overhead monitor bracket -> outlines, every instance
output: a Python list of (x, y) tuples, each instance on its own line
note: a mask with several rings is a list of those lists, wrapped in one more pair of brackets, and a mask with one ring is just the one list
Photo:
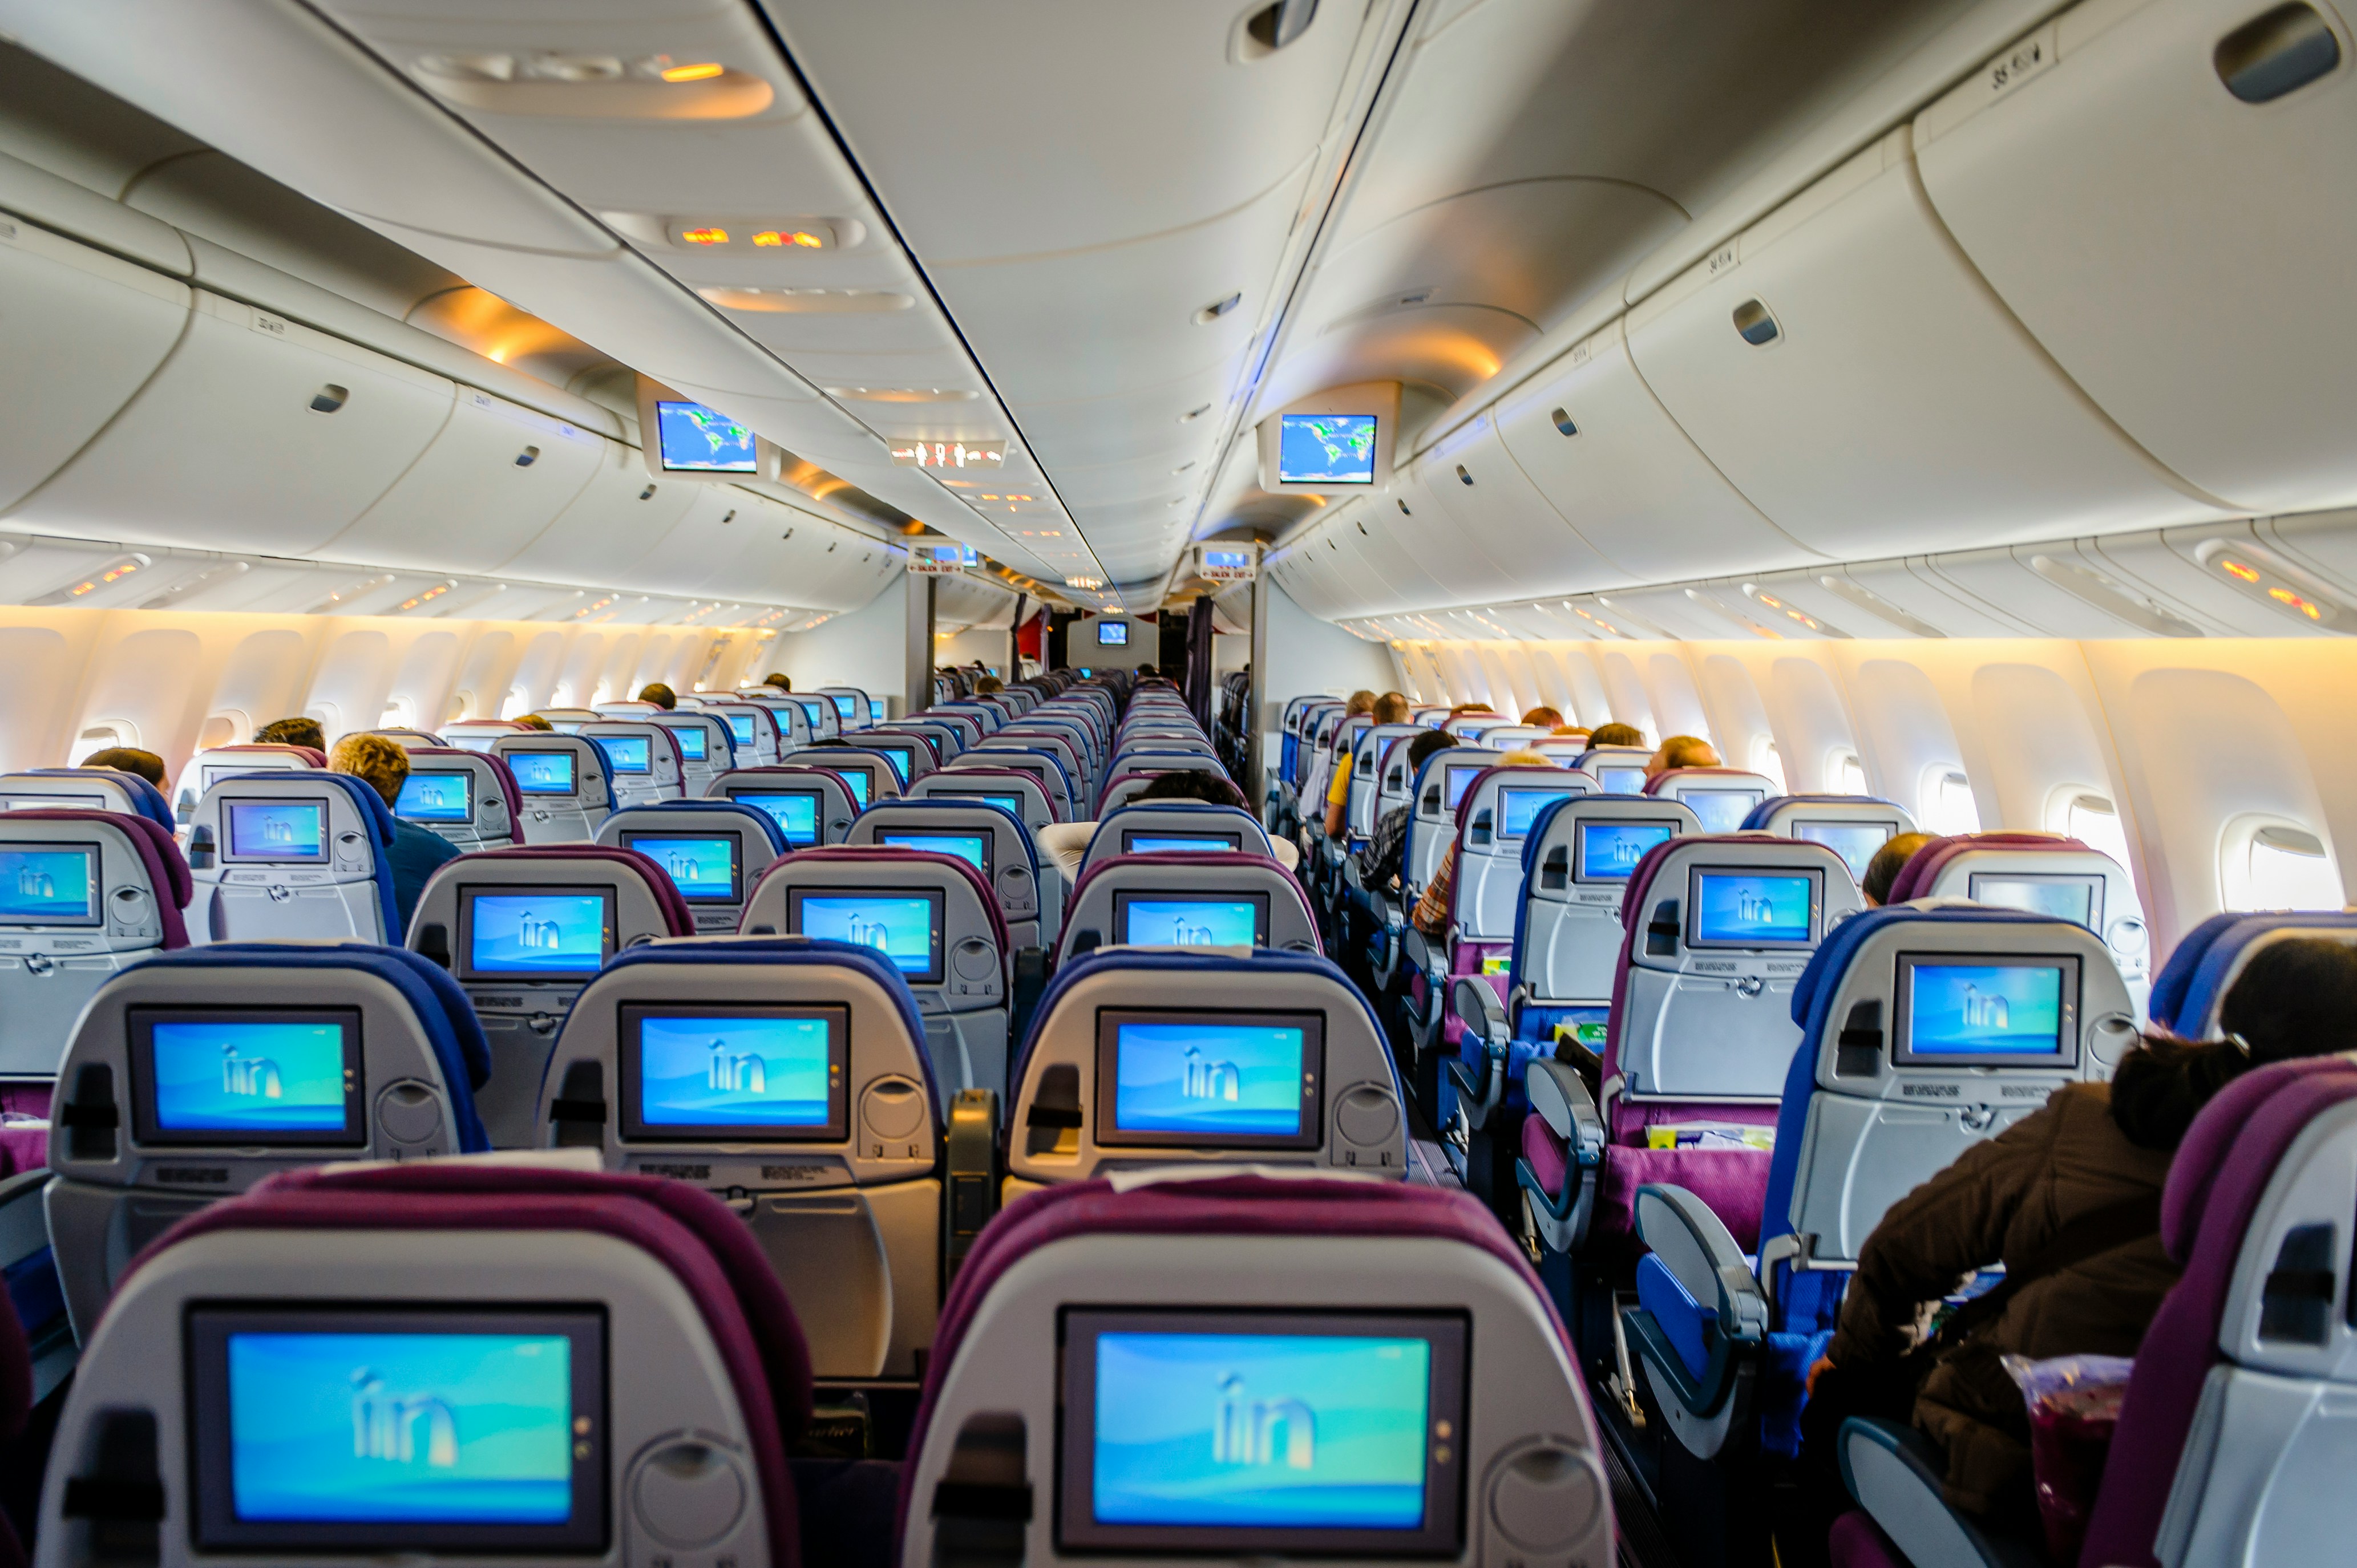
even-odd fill
[(1260, 486), (1266, 492), (1341, 496), (1382, 489), (1391, 481), (1401, 396), (1400, 383), (1384, 381), (1334, 388), (1270, 412), (1258, 424)]
[(754, 480), (778, 480), (782, 466), (782, 450), (732, 416), (641, 375), (637, 378), (637, 404), (642, 455), (649, 472), (654, 478), (735, 484)]

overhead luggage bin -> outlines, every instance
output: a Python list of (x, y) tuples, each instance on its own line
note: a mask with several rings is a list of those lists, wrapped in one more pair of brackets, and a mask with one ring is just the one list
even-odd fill
[(1945, 227), (2011, 310), (2061, 367), (2129, 435), (2193, 484), (2250, 510), (2319, 509), (2357, 502), (2357, 449), (2347, 440), (2346, 412), (2357, 399), (2357, 325), (2325, 303), (2344, 293), (2349, 255), (2357, 240), (2357, 192), (2347, 177), (2347, 151), (2357, 143), (2357, 99), (2348, 25), (2326, 4), (2270, 6), (2262, 0), (2161, 0), (2139, 6), (2084, 3), (2021, 41), (1921, 114), (1914, 128), (1923, 186)]
[(1436, 444), (1421, 459), (1416, 470), (1435, 500), (1488, 555), (1506, 567), (1489, 585), (1490, 592), (1536, 594), (1577, 592), (1620, 585), (1632, 579), (1591, 539), (1548, 503), (1505, 449), (1492, 413), (1485, 413)]
[(1664, 411), (1631, 360), (1623, 321), (1617, 319), (1572, 348), (1544, 376), (1500, 403), (1495, 419), (1503, 446), (1556, 511), (1577, 520), (1580, 534), (1620, 568), (1644, 581), (1691, 576), (1695, 562), (1706, 559), (1728, 570), (1761, 570), (1807, 562), (1813, 553), (1782, 533), (1719, 473)]
[(1627, 330), (1635, 363), (1668, 411), (1724, 475), (1783, 531), (1811, 548), (1842, 559), (1983, 546), (2208, 520), (2230, 510), (2198, 494), (2126, 438), (2032, 342), (1961, 255), (1923, 197), (1902, 126), (1797, 196), (1631, 311)]

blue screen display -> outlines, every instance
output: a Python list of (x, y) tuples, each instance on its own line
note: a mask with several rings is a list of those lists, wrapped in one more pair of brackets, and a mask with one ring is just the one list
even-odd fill
[(1161, 899), (1137, 898), (1128, 901), (1123, 942), (1129, 945), (1254, 946), (1257, 932), (1257, 904), (1248, 899)]
[(1586, 880), (1623, 880), (1631, 875), (1648, 852), (1674, 836), (1670, 824), (1591, 822), (1579, 825), (1579, 875)]
[(803, 700), (801, 704), (811, 725), (814, 728), (821, 725), (825, 708), (823, 703), (818, 700)]
[(812, 793), (761, 793), (743, 792), (731, 797), (735, 801), (762, 811), (776, 822), (784, 840), (791, 845), (807, 845), (817, 842), (818, 797)]
[(288, 802), (231, 801), (225, 804), (230, 854), (234, 858), (281, 861), (314, 861), (326, 859), (326, 809), (323, 802)]
[(802, 935), (871, 947), (885, 954), (904, 974), (923, 974), (931, 972), (933, 942), (931, 900), (921, 897), (811, 896), (801, 901)]
[(1907, 1047), (1914, 1056), (1983, 1055), (2057, 1056), (2062, 1054), (2062, 970), (2057, 965), (1919, 964), (1912, 969), (1907, 1023)]
[(735, 863), (738, 842), (733, 837), (678, 837), (624, 833), (622, 846), (651, 857), (665, 871), (681, 895), (691, 901), (733, 901), (737, 896)]
[(1301, 1028), (1234, 1024), (1122, 1022), (1116, 1026), (1114, 1126), (1122, 1132), (1199, 1134), (1209, 1144), (1226, 1134), (1291, 1136), (1300, 1133), (1305, 1099), (1304, 1032)]
[(1499, 791), (1498, 822), (1497, 832), (1499, 837), (1512, 838), (1526, 836), (1540, 811), (1551, 801), (1577, 792), (1573, 789), (1501, 788)]
[(1602, 793), (1635, 795), (1642, 794), (1646, 779), (1645, 771), (1641, 765), (1599, 767), (1594, 769)]
[(702, 725), (666, 725), (665, 727), (678, 743), (682, 758), (690, 761), (705, 760), (707, 755), (707, 735)]
[(874, 748), (888, 761), (900, 783), (906, 785), (909, 777), (911, 766), (910, 752), (904, 747), (879, 745)]
[(969, 834), (910, 832), (879, 834), (879, 842), (884, 845), (953, 855), (963, 860), (979, 872), (987, 873), (986, 854), (987, 842), (985, 834)]
[(785, 1128), (826, 1127), (830, 1121), (832, 1087), (827, 1019), (644, 1015), (640, 1020), (640, 1119), (650, 1127), (760, 1126)]
[(853, 720), (856, 710), (856, 699), (849, 695), (832, 695), (831, 700), (840, 720), (846, 722)]
[(613, 771), (619, 774), (644, 774), (650, 771), (651, 741), (647, 736), (598, 736), (597, 743), (607, 755)]
[(974, 791), (967, 797), (985, 803), (1002, 807), (1020, 819), (1024, 810), (1025, 797), (1018, 793), (1009, 793)]
[(520, 793), (569, 795), (575, 792), (574, 757), (569, 751), (511, 751), (504, 754), (504, 758), (515, 777)]
[(1231, 853), (1236, 850), (1236, 844), (1224, 838), (1137, 834), (1128, 840), (1127, 853)]
[(227, 1337), (232, 1491), (235, 1515), (243, 1521), (563, 1523), (572, 1509), (573, 1434), (571, 1343), (565, 1336), (458, 1333), (247, 1333)]
[(1969, 895), (1975, 902), (2045, 915), (2091, 928), (2096, 879), (2062, 879), (2034, 876), (2008, 877), (1977, 873), (1969, 879)]
[(1739, 831), (1749, 813), (1765, 798), (1760, 790), (1744, 790), (1696, 789), (1684, 792), (1679, 797), (1695, 813), (1703, 831), (1708, 833), (1730, 833)]
[(736, 744), (740, 746), (749, 746), (756, 744), (756, 720), (752, 714), (739, 713), (732, 713), (726, 715)]
[(844, 779), (856, 806), (864, 809), (868, 802), (870, 779), (865, 768), (847, 768), (841, 771), (840, 776)]
[(152, 1062), (157, 1129), (164, 1132), (339, 1132), (347, 1127), (344, 1029), (326, 1022), (247, 1022), (158, 1021), (151, 1026)]
[(1444, 768), (1444, 801), (1447, 809), (1453, 811), (1459, 805), (1466, 791), (1476, 779), (1487, 768), (1487, 764), (1450, 765)]
[(1375, 476), (1377, 417), (1372, 414), (1282, 414), (1278, 440), (1278, 478), (1281, 483), (1372, 484)]
[(662, 467), (676, 470), (750, 474), (758, 472), (758, 454), (755, 438), (748, 428), (707, 405), (687, 401), (658, 400), (655, 404)]
[(592, 973), (601, 967), (606, 954), (604, 898), (597, 895), (476, 894), (472, 902), (469, 965), (475, 972), (496, 973)]
[(1797, 840), (1819, 843), (1832, 850), (1846, 863), (1855, 879), (1863, 877), (1874, 856), (1893, 834), (1894, 829), (1887, 824), (1867, 823), (1816, 822), (1803, 821), (1794, 824), (1794, 835)]
[(1431, 1347), (1424, 1338), (1108, 1332), (1097, 1337), (1092, 1512), (1099, 1524), (1308, 1527), (1415, 1530), (1424, 1519)]
[(1100, 646), (1113, 647), (1126, 646), (1129, 640), (1129, 628), (1126, 623), (1114, 621), (1100, 621), (1096, 628), (1097, 640)]
[(91, 848), (0, 848), (0, 920), (30, 924), (85, 922), (96, 918), (97, 850)]
[(1808, 943), (1813, 933), (1813, 877), (1803, 875), (1738, 874), (1704, 871), (1696, 874), (1695, 936), (1698, 941), (1747, 945)]
[(471, 775), (462, 772), (413, 772), (403, 781), (394, 808), (395, 816), (418, 822), (467, 822), (471, 817)]

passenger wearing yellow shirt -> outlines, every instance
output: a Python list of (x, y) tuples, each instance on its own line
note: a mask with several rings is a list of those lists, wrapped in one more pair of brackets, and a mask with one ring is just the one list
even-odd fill
[[(1352, 760), (1348, 748), (1338, 748), (1328, 785), (1325, 830), (1329, 838), (1339, 838), (1344, 835)], [(1409, 722), (1410, 702), (1404, 693), (1393, 690), (1373, 700), (1369, 712), (1375, 725), (1398, 725)]]

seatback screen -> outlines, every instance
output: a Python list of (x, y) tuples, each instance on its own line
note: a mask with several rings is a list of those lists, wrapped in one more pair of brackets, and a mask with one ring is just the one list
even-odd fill
[(648, 774), (651, 770), (651, 740), (645, 736), (602, 736), (595, 738), (608, 757), (611, 769), (618, 774)]
[(952, 855), (964, 861), (986, 878), (991, 875), (991, 835), (982, 832), (966, 833), (909, 832), (879, 833), (878, 842), (883, 845)]
[(228, 843), (224, 858), (232, 861), (285, 862), (319, 862), (327, 859), (327, 808), (324, 800), (230, 800), (221, 804)]
[(825, 705), (821, 700), (810, 699), (801, 703), (808, 722), (813, 728), (816, 729), (823, 722)]
[(616, 949), (614, 896), (610, 889), (551, 887), (527, 888), (461, 888), (459, 894), (460, 950), (467, 977), (559, 978), (594, 974)]
[(1756, 872), (1695, 867), (1690, 876), (1687, 946), (1695, 948), (1805, 949), (1814, 944), (1821, 897), (1822, 872)]
[(0, 924), (15, 926), (96, 926), (103, 920), (100, 902), (100, 847), (96, 844), (73, 844), (22, 841), (0, 843)]
[(963, 793), (968, 798), (1003, 808), (1017, 817), (1018, 821), (1023, 820), (1027, 800), (1021, 793), (975, 790)]
[(1501, 787), (1498, 792), (1496, 835), (1501, 838), (1520, 838), (1527, 835), (1541, 811), (1553, 801), (1581, 791), (1569, 789)]
[(143, 1144), (354, 1146), (367, 1143), (360, 1011), (355, 1008), (174, 1008), (135, 1006), (126, 1013), (136, 1135)]
[(1576, 879), (1582, 882), (1626, 881), (1649, 852), (1675, 836), (1675, 826), (1670, 822), (1589, 821), (1578, 823), (1576, 833)]
[(741, 897), (742, 840), (737, 833), (643, 832), (623, 832), (620, 846), (648, 856), (664, 870), (682, 897), (692, 902), (736, 902)]
[(1712, 789), (1692, 789), (1682, 793), (1678, 798), (1694, 811), (1704, 832), (1717, 834), (1730, 833), (1739, 831), (1749, 813), (1765, 797), (1761, 790)]
[(740, 746), (750, 746), (756, 745), (756, 720), (753, 714), (740, 713), (731, 713), (725, 715), (736, 744)]
[(598, 1552), (608, 1539), (604, 1314), (597, 1308), (351, 1308), (194, 1306), (188, 1312), (190, 1449), (197, 1476), (194, 1534), (201, 1550), (244, 1554), (306, 1550), (320, 1555), (430, 1555), (526, 1552), (547, 1556)]
[(1123, 854), (1240, 852), (1242, 848), (1241, 834), (1186, 834), (1168, 832), (1129, 832), (1123, 836)]
[(788, 845), (808, 845), (818, 842), (819, 796), (812, 791), (754, 792), (742, 790), (728, 797), (735, 801), (759, 810), (774, 820)]
[(1320, 1146), (1322, 1132), (1323, 1019), (1320, 1014), (1150, 1013), (1105, 1010), (1099, 1014), (1097, 1143), (1106, 1145), (1244, 1146), (1308, 1150)]
[(1168, 1313), (1069, 1309), (1063, 1314), (1065, 1399), (1059, 1460), (1059, 1544), (1065, 1550), (1109, 1555), (1193, 1552), (1234, 1558), (1341, 1553), (1364, 1559), (1456, 1554), (1462, 1539), (1460, 1466), (1469, 1334), (1463, 1315)]
[(904, 785), (909, 781), (913, 765), (911, 746), (878, 743), (873, 748), (891, 765), (899, 782)]
[(2093, 929), (2099, 929), (2103, 914), (2103, 876), (2096, 875), (1974, 873), (1968, 879), (1968, 895), (1975, 902), (2054, 917)]
[(856, 711), (856, 699), (851, 695), (834, 694), (831, 699), (839, 719), (847, 723), (855, 718)]
[(2075, 956), (2029, 958), (1901, 954), (1899, 961), (1894, 1060), (1916, 1065), (2055, 1067), (2076, 1063), (2078, 1040), (2076, 1015), (2080, 987), (2079, 960)]
[(856, 807), (864, 810), (868, 803), (872, 782), (868, 769), (865, 767), (834, 765), (829, 770), (838, 773), (844, 779)]
[(899, 894), (798, 890), (790, 892), (790, 929), (802, 935), (870, 948), (884, 955), (909, 982), (931, 984), (942, 983), (943, 896), (938, 892)]
[(1848, 867), (1854, 878), (1862, 879), (1873, 858), (1897, 831), (1891, 825), (1881, 823), (1824, 822), (1803, 820), (1793, 824), (1793, 836), (1798, 840), (1822, 844), (1839, 855)]
[(1646, 780), (1645, 769), (1641, 765), (1598, 766), (1594, 770), (1602, 793), (1611, 794), (1642, 795)]
[(401, 785), (394, 808), (395, 816), (421, 822), (465, 823), (472, 820), (472, 775), (465, 770), (445, 771), (412, 771)]
[(575, 793), (575, 757), (570, 750), (513, 750), (501, 754), (515, 778), (519, 792), (525, 795), (570, 795)]
[(1265, 895), (1197, 896), (1186, 897), (1135, 893), (1115, 894), (1114, 921), (1122, 944), (1215, 947), (1266, 946), (1268, 927), (1268, 897)]
[(619, 1041), (624, 1136), (636, 1139), (734, 1139), (839, 1143), (847, 1136), (848, 1010), (845, 1006), (628, 1003), (621, 1004)]
[(1460, 803), (1466, 791), (1487, 768), (1486, 764), (1452, 765), (1444, 765), (1443, 803), (1446, 810), (1453, 812)]
[(688, 761), (700, 761), (707, 758), (707, 733), (702, 725), (663, 725), (677, 743), (683, 759)]

